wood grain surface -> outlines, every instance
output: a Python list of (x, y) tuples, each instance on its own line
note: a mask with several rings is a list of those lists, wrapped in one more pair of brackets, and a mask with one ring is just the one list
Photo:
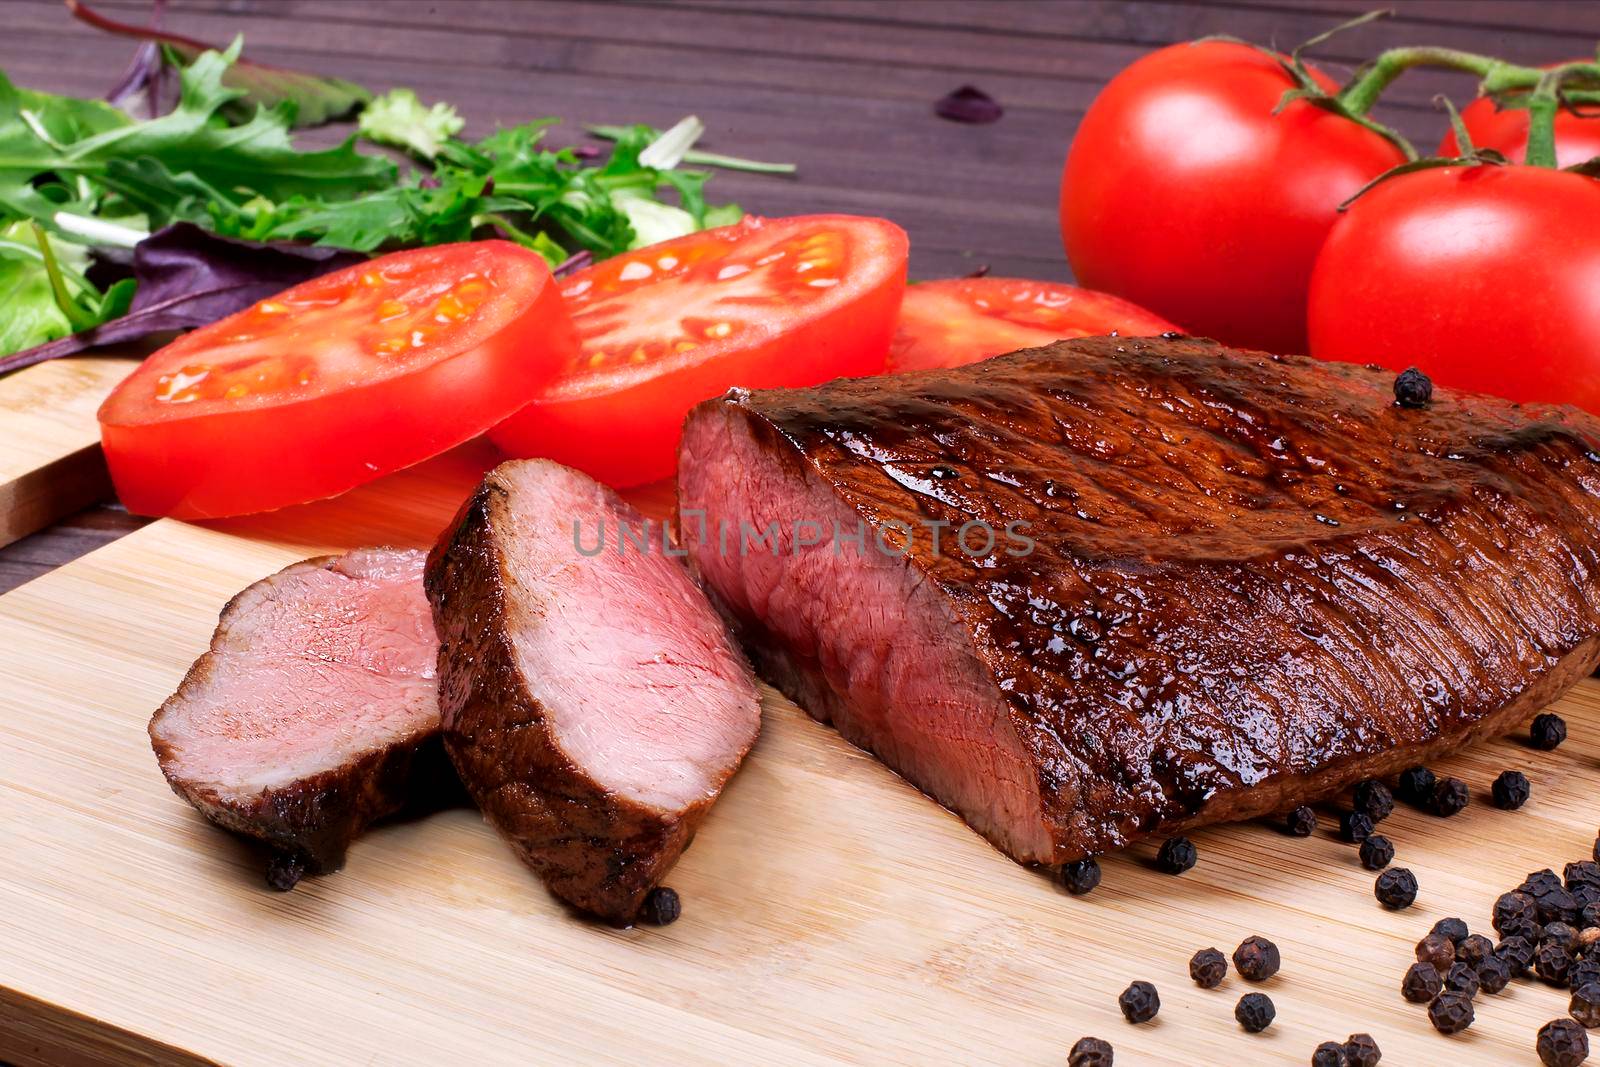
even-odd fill
[[(510, 0), (175, 0), (167, 5), (167, 28), (223, 43), (243, 32), (251, 55), (264, 61), (353, 78), (379, 90), (402, 84), (459, 105), (472, 135), (546, 114), (565, 118), (555, 140), (579, 140), (582, 123), (671, 122), (693, 111), (706, 120), (710, 150), (798, 162), (797, 179), (719, 173), (709, 191), (756, 212), (854, 211), (887, 215), (911, 232), (914, 277), (963, 274), (984, 263), (997, 273), (1067, 280), (1056, 221), (1056, 181), (1073, 128), (1095, 94), (1120, 68), (1155, 47), (1216, 32), (1288, 46), (1377, 5), (1363, 0), (1216, 0), (1212, 2), (1081, 0), (690, 0), (673, 3)], [(1399, 0), (1396, 18), (1349, 32), (1313, 52), (1335, 74), (1386, 46), (1425, 43), (1484, 50), (1534, 64), (1590, 53), (1600, 32), (1600, 4), (1584, 0)], [(0, 0), (0, 68), (21, 85), (92, 96), (111, 87), (133, 47), (70, 20), (57, 0)], [(140, 524), (116, 513), (93, 513), (0, 553), (0, 592)], [(1431, 100), (1439, 92), (1471, 96), (1469, 78), (1417, 72), (1398, 82), (1380, 114), (1425, 146), (1435, 144), (1445, 127)], [(943, 122), (930, 111), (934, 99), (968, 82), (996, 96), (1008, 110), (999, 124), (976, 127)], [(98, 0), (107, 12), (136, 22), (148, 15), (148, 0)], [(307, 135), (316, 144), (345, 135), (337, 128)]]
[[(211, 527), (161, 521), (0, 598), (0, 841), (0, 1057), (21, 1065), (215, 1061), (230, 1064), (769, 1063), (1060, 1064), (1076, 1038), (1093, 1033), (1115, 1041), (1119, 1064), (1305, 1064), (1317, 1042), (1370, 1031), (1392, 1064), (1532, 1065), (1535, 1028), (1564, 1012), (1565, 995), (1530, 983), (1479, 1001), (1477, 1025), (1458, 1039), (1441, 1038), (1397, 991), (1415, 942), (1437, 918), (1457, 913), (1484, 930), (1493, 898), (1531, 870), (1585, 856), (1595, 836), (1593, 799), (1600, 776), (1600, 684), (1585, 682), (1561, 703), (1574, 739), (1550, 755), (1510, 740), (1482, 746), (1441, 766), (1472, 783), (1475, 804), (1448, 823), (1404, 809), (1382, 825), (1423, 888), (1410, 911), (1383, 911), (1352, 847), (1334, 839), (1330, 812), (1316, 837), (1294, 840), (1261, 823), (1198, 832), (1199, 866), (1179, 879), (1155, 872), (1147, 845), (1108, 859), (1102, 888), (1078, 899), (1000, 855), (962, 823), (785, 700), (765, 691), (762, 738), (670, 879), (686, 903), (675, 925), (618, 932), (579, 919), (558, 904), (469, 809), (381, 827), (353, 847), (346, 870), (277, 895), (263, 888), (261, 853), (211, 826), (167, 788), (147, 743), (147, 718), (206, 645), (220, 608), (240, 587), (296, 559), (362, 544), (428, 544), (491, 456), (470, 448), (328, 503)], [(1231, 948), (1254, 932), (1282, 946), (1284, 971), (1260, 987), (1278, 1003), (1278, 1021), (1264, 1036), (1245, 1035), (1231, 1015), (1248, 986), (1235, 975), (1213, 992), (1192, 985), (1185, 964), (1198, 947)], [(1156, 983), (1165, 1006), (1157, 1022), (1136, 1028), (1120, 1020), (1114, 998), (1134, 978)], [(1488, 783), (1506, 766), (1527, 770), (1534, 800), (1520, 813), (1499, 812), (1485, 801)]]

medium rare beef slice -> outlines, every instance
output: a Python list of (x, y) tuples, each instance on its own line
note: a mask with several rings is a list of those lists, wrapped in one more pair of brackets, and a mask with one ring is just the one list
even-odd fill
[(396, 811), (411, 798), (415, 776), (421, 776), (439, 725), (435, 676), (438, 645), (422, 583), (424, 552), (366, 549), (295, 564), (245, 589), (224, 608), (209, 648), (151, 720), (149, 732), (162, 769), (174, 789), (209, 819), (230, 830), (262, 840), (285, 854), (285, 869), (323, 873), (341, 866), (347, 846), (370, 822)]
[[(695, 566), (746, 640), (764, 674), (810, 711), (953, 810), (1017, 861), (1053, 864), (1117, 848), (1148, 834), (1276, 811), (1516, 726), (1600, 661), (1600, 421), (1573, 409), (1539, 409), (1441, 390), (1424, 410), (1397, 407), (1387, 371), (1230, 350), (1206, 341), (1097, 338), (1064, 342), (960, 369), (832, 383), (812, 390), (734, 392), (691, 413), (680, 453), (679, 506)], [(741, 531), (776, 532), (773, 548)]]
[[(758, 697), (749, 667), (678, 557), (665, 553), (658, 523), (649, 548), (640, 547), (645, 520), (611, 491), (578, 472), (543, 460), (505, 463), (488, 475), (430, 558), (426, 583), (440, 636), (440, 701), (447, 752), (486, 817), (557, 896), (614, 924), (633, 921), (645, 897), (670, 869), (755, 740), (759, 725)], [(624, 528), (637, 540), (620, 541)]]

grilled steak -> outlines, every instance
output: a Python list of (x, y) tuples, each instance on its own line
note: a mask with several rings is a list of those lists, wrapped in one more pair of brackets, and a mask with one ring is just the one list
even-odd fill
[[(756, 737), (760, 712), (753, 677), (722, 623), (678, 558), (666, 554), (658, 523), (650, 547), (643, 547), (644, 519), (610, 490), (577, 472), (543, 460), (505, 463), (488, 475), (430, 558), (426, 583), (440, 637), (440, 702), (446, 748), (462, 779), (488, 819), (559, 897), (614, 924), (631, 922), (645, 898), (674, 863)], [(620, 542), (624, 529), (639, 540)]]
[(148, 729), (161, 767), (174, 789), (219, 826), (265, 841), (281, 853), (273, 877), (286, 889), (302, 869), (317, 874), (341, 867), (347, 846), (369, 823), (402, 807), (427, 760), (424, 748), (439, 730), (435, 675), (438, 644), (421, 581), (425, 558), (422, 552), (369, 549), (297, 563), (243, 590), (224, 609), (209, 648), (153, 717)]
[(960, 369), (835, 383), (809, 390), (731, 393), (692, 412), (680, 450), (680, 512), (698, 570), (751, 647), (764, 674), (810, 711), (953, 810), (1017, 861), (1054, 864), (1117, 848), (1148, 834), (1281, 810), (1513, 727), (1600, 662), (1600, 421), (1571, 409), (1536, 409), (1440, 390), (1422, 411), (1395, 405), (1392, 373), (1228, 350), (1209, 342), (1097, 338), (1064, 342)]

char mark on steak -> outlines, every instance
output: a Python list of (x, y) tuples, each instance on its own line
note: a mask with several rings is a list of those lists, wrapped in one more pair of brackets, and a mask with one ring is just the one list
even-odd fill
[(545, 461), (507, 462), (489, 474), (430, 557), (426, 583), (440, 637), (440, 701), (446, 751), (485, 816), (556, 895), (613, 924), (626, 924), (677, 859), (757, 736), (760, 704), (749, 666), (679, 558), (665, 554), (658, 526), (651, 548), (619, 540), (624, 527), (639, 534), (645, 520), (611, 491), (576, 471)]
[(399, 810), (427, 779), (439, 725), (435, 676), (438, 644), (421, 582), (426, 555), (419, 551), (367, 549), (295, 564), (241, 591), (223, 610), (209, 650), (193, 665), (176, 693), (154, 714), (148, 729), (160, 766), (175, 791), (221, 827), (261, 840), (278, 852), (271, 869), (273, 884), (287, 889), (301, 872), (320, 874), (341, 867), (347, 846), (370, 822)]
[[(1443, 390), (1421, 411), (1395, 406), (1390, 372), (1230, 350), (1210, 342), (1095, 338), (1064, 342), (954, 370), (839, 382), (808, 390), (734, 392), (691, 413), (680, 452), (679, 513), (704, 512), (707, 535), (688, 544), (695, 567), (747, 642), (764, 674), (810, 711), (953, 810), (1017, 861), (1055, 864), (1115, 849), (1150, 834), (1281, 810), (1513, 727), (1594, 668), (1600, 657), (1600, 421), (1573, 409), (1534, 408)], [(738, 532), (777, 524), (776, 549), (741, 542)]]

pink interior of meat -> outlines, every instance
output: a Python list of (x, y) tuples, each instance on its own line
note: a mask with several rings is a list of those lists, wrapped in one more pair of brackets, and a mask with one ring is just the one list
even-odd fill
[[(1048, 860), (1052, 851), (1042, 824), (1038, 790), (1005, 709), (945, 599), (900, 557), (879, 553), (868, 534), (865, 548), (832, 536), (835, 522), (846, 534), (855, 531), (860, 518), (813, 475), (751, 440), (744, 418), (726, 407), (699, 413), (686, 427), (680, 458), (680, 507), (706, 511), (709, 536), (690, 546), (700, 574), (739, 618), (759, 620), (796, 673), (784, 681), (816, 717), (832, 722), (847, 739), (878, 754), (887, 764), (1019, 857)], [(780, 534), (776, 552), (760, 544), (741, 551), (740, 524), (760, 531), (776, 520)], [(796, 523), (819, 523), (827, 533), (821, 544), (796, 546)]]
[(213, 644), (210, 668), (165, 705), (152, 727), (153, 736), (165, 743), (174, 761), (169, 770), (197, 786), (209, 786), (224, 796), (251, 796), (435, 729), (438, 723), (435, 675), (438, 644), (422, 584), (423, 552), (376, 550), (355, 551), (331, 565), (300, 563), (246, 589), (228, 612)]
[(587, 477), (553, 463), (538, 461), (505, 466), (500, 473), (511, 487), (507, 572), (521, 590), (511, 601), (515, 615), (508, 620), (523, 676), (549, 717), (553, 736), (566, 754), (600, 783), (630, 800), (675, 810), (716, 792), (752, 742), (759, 725), (758, 699), (752, 679), (719, 618), (692, 581), (680, 558), (664, 554), (659, 522), (650, 523), (648, 550), (631, 541), (618, 546), (623, 522), (643, 537), (640, 516), (618, 511), (618, 502)]

